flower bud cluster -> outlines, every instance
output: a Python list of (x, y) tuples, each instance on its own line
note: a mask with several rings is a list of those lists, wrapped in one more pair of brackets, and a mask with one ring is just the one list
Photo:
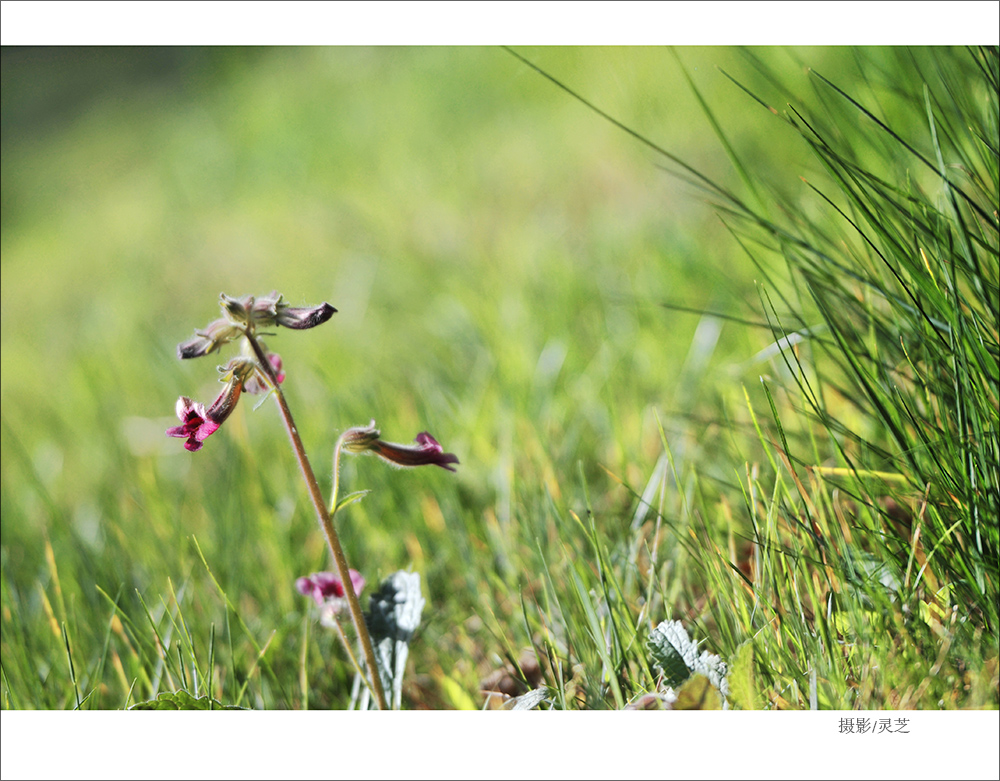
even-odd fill
[[(221, 293), (221, 306), (224, 317), (213, 321), (204, 329), (195, 331), (196, 336), (178, 345), (177, 352), (181, 359), (200, 357), (219, 350), (222, 346), (243, 337), (243, 355), (232, 359), (221, 370), (225, 387), (212, 405), (207, 409), (200, 403), (183, 396), (176, 403), (176, 413), (182, 424), (166, 430), (168, 436), (186, 439), (185, 448), (192, 452), (201, 449), (205, 439), (216, 431), (232, 412), (242, 392), (263, 393), (271, 390), (275, 383), (281, 383), (285, 377), (280, 356), (267, 350), (262, 340), (255, 336), (258, 330), (278, 326), (301, 330), (311, 328), (326, 322), (337, 310), (326, 302), (316, 307), (293, 307), (284, 302), (276, 291), (267, 296), (234, 298)], [(269, 364), (265, 367), (258, 362), (250, 341), (254, 339)]]
[(199, 357), (217, 350), (223, 345), (249, 333), (253, 334), (259, 329), (282, 326), (298, 330), (311, 328), (328, 321), (337, 310), (326, 302), (316, 307), (293, 307), (282, 301), (282, 296), (275, 291), (268, 296), (261, 297), (247, 296), (238, 299), (221, 294), (221, 306), (225, 317), (215, 320), (204, 329), (195, 331), (196, 336), (178, 345), (178, 356), (182, 359)]

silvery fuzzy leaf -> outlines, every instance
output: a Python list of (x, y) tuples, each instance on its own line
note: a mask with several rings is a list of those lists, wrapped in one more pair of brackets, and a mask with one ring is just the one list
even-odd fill
[[(370, 599), (366, 621), (376, 655), (383, 687), (393, 709), (400, 709), (402, 685), (408, 653), (408, 645), (419, 623), (425, 601), (421, 594), (419, 574), (400, 570), (383, 580)], [(360, 709), (368, 709), (370, 705), (370, 693), (356, 676), (352, 694), (352, 706), (355, 702)]]
[(697, 644), (691, 640), (680, 621), (663, 621), (653, 630), (647, 644), (651, 654), (653, 663), (664, 675), (664, 683), (669, 687), (676, 689), (690, 676), (698, 657)]
[(703, 651), (699, 654), (697, 643), (691, 640), (680, 621), (664, 621), (655, 628), (651, 634), (648, 644), (654, 666), (663, 673), (665, 685), (671, 690), (679, 688), (692, 674), (700, 674), (706, 676), (711, 683), (725, 698), (728, 694), (727, 666), (718, 655)]

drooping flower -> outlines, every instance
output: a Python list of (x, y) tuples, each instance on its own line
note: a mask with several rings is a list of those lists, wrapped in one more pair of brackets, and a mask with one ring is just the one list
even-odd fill
[(234, 410), (246, 381), (256, 368), (253, 362), (242, 358), (233, 358), (223, 370), (222, 381), (226, 382), (226, 386), (207, 411), (202, 404), (183, 396), (178, 399), (176, 406), (176, 413), (182, 424), (165, 431), (167, 436), (187, 439), (184, 446), (187, 450), (194, 452), (201, 449), (205, 440), (216, 431)]
[(343, 436), (343, 446), (348, 452), (355, 453), (372, 452), (394, 465), (406, 467), (425, 465), (436, 465), (453, 472), (455, 468), (449, 465), (460, 463), (456, 455), (444, 452), (443, 447), (426, 431), (418, 434), (415, 440), (417, 445), (403, 445), (382, 440), (373, 420), (365, 427), (355, 427), (347, 430)]
[(178, 400), (176, 406), (177, 417), (182, 421), (181, 425), (167, 429), (165, 433), (171, 437), (186, 438), (185, 448), (193, 453), (202, 448), (204, 440), (219, 428), (220, 423), (214, 421), (209, 418), (203, 404), (194, 401), (187, 397), (182, 396)]

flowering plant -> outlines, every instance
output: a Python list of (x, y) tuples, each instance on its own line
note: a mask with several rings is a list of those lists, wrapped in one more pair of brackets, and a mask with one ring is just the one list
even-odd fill
[[(219, 368), (224, 389), (209, 407), (182, 395), (178, 400), (175, 410), (181, 424), (165, 430), (167, 436), (185, 439), (184, 447), (191, 452), (201, 451), (207, 438), (217, 432), (234, 410), (243, 392), (254, 394), (273, 393), (279, 408), (320, 523), (336, 563), (337, 573), (319, 573), (299, 579), (296, 585), (301, 594), (312, 596), (323, 610), (321, 621), (334, 623), (340, 631), (336, 616), (346, 604), (350, 612), (371, 678), (364, 677), (381, 710), (388, 707), (378, 669), (377, 660), (357, 595), (364, 587), (364, 577), (349, 567), (333, 522), (337, 509), (363, 496), (355, 492), (338, 504), (339, 458), (342, 450), (352, 453), (373, 452), (392, 464), (405, 467), (432, 464), (453, 471), (459, 459), (453, 454), (444, 452), (442, 446), (427, 432), (418, 433), (415, 445), (401, 445), (382, 440), (373, 419), (368, 426), (349, 428), (338, 438), (334, 451), (333, 492), (329, 508), (325, 504), (281, 387), (286, 377), (280, 356), (269, 351), (260, 336), (262, 330), (280, 326), (296, 330), (310, 329), (328, 321), (337, 310), (326, 302), (314, 307), (292, 307), (276, 291), (267, 296), (234, 298), (220, 295), (223, 317), (213, 321), (177, 347), (178, 358), (189, 359), (210, 354), (235, 341), (241, 341), (241, 354)], [(361, 670), (348, 645), (348, 651), (360, 675)]]

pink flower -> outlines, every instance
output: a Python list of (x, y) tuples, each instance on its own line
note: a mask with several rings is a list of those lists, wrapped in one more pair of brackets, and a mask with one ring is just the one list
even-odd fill
[[(296, 582), (296, 589), (305, 596), (312, 596), (319, 605), (332, 598), (342, 598), (345, 594), (344, 586), (341, 578), (331, 572), (319, 572), (307, 577), (299, 577)], [(364, 577), (357, 570), (349, 569), (350, 575), (356, 595), (362, 591), (366, 582)]]
[(178, 399), (176, 407), (177, 417), (182, 421), (182, 425), (170, 428), (165, 433), (169, 437), (188, 438), (184, 448), (192, 452), (202, 449), (204, 440), (218, 429), (221, 424), (210, 419), (203, 405), (183, 396)]
[[(305, 596), (311, 596), (321, 609), (320, 620), (324, 626), (334, 626), (333, 616), (342, 611), (347, 605), (344, 586), (342, 581), (338, 576), (328, 572), (319, 572), (307, 577), (301, 577), (296, 580), (296, 590)], [(355, 594), (360, 594), (366, 583), (365, 579), (357, 570), (349, 569), (350, 575)]]
[(268, 359), (274, 372), (276, 379), (279, 384), (283, 382), (285, 378), (285, 375), (282, 369), (282, 361), (279, 355), (275, 353), (268, 353)]
[(416, 438), (416, 445), (402, 445), (381, 440), (379, 431), (376, 427), (373, 419), (368, 426), (349, 429), (343, 435), (344, 448), (352, 453), (373, 452), (385, 460), (398, 466), (409, 467), (423, 465), (436, 465), (453, 472), (455, 468), (449, 465), (460, 463), (456, 455), (444, 452), (443, 447), (427, 432), (420, 432)]
[(226, 386), (208, 410), (200, 403), (183, 396), (178, 399), (176, 406), (176, 413), (181, 422), (180, 426), (173, 427), (165, 431), (167, 436), (187, 439), (184, 447), (191, 452), (200, 451), (205, 440), (219, 428), (235, 408), (243, 388), (244, 382), (254, 370), (254, 363), (246, 359), (237, 358), (230, 361), (224, 371)]

